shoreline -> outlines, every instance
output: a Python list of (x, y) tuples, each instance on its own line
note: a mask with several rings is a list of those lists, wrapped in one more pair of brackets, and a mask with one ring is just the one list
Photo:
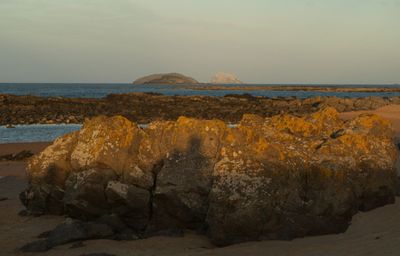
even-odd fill
[(258, 90), (265, 91), (289, 91), (320, 92), (350, 92), (348, 93), (359, 92), (373, 93), (380, 92), (400, 92), (400, 87), (395, 87), (398, 85), (394, 85), (385, 87), (367, 87), (363, 86), (355, 87), (345, 87), (342, 85), (335, 86), (331, 85), (314, 85), (316, 86), (308, 85), (263, 85), (241, 84), (233, 85), (215, 84), (207, 84), (190, 85), (185, 85), (180, 88), (195, 90), (229, 90), (252, 91)]

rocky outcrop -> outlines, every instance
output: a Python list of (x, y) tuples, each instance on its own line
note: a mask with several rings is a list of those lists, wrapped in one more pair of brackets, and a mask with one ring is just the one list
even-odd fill
[(230, 128), (221, 120), (200, 120), (182, 117), (175, 121), (159, 121), (151, 123), (147, 129), (140, 129), (137, 125), (122, 117), (97, 117), (86, 122), (80, 131), (66, 135), (57, 140), (40, 154), (30, 159), (28, 167), (29, 186), (21, 195), (21, 200), (32, 214), (54, 213), (67, 215), (84, 220), (92, 220), (109, 215), (117, 216), (132, 230), (141, 236), (156, 234), (171, 230), (191, 229), (207, 234), (216, 245), (226, 245), (250, 240), (269, 239), (289, 239), (311, 235), (342, 232), (347, 228), (352, 216), (359, 210), (365, 211), (393, 202), (396, 191), (396, 174), (395, 165), (397, 154), (390, 123), (375, 115), (364, 115), (346, 122), (339, 119), (337, 110), (326, 108), (318, 112), (304, 116), (282, 115), (266, 118), (254, 115), (245, 115), (237, 127)]
[(111, 215), (109, 216), (100, 218), (93, 221), (85, 222), (68, 218), (61, 224), (57, 226), (52, 230), (42, 233), (37, 237), (42, 239), (28, 243), (19, 250), (22, 252), (44, 252), (57, 246), (78, 241), (78, 247), (79, 245), (79, 241), (87, 240), (102, 239), (129, 240), (135, 240), (139, 238), (134, 235), (133, 231), (126, 227), (124, 223), (120, 220), (118, 216)]
[(157, 84), (161, 85), (165, 84), (167, 85), (182, 84), (198, 84), (199, 82), (194, 79), (190, 77), (188, 77), (178, 73), (167, 73), (165, 74), (155, 74), (143, 77), (138, 79), (133, 82), (133, 84), (141, 85), (150, 84)]
[(77, 99), (28, 96), (0, 95), (0, 125), (13, 124), (32, 124), (39, 123), (43, 124), (66, 123), (83, 123), (86, 118), (90, 118), (100, 115), (112, 116), (121, 115), (132, 121), (142, 124), (146, 124), (158, 120), (168, 120), (175, 121), (181, 116), (202, 119), (219, 119), (227, 122), (238, 123), (244, 114), (254, 114), (264, 117), (270, 117), (277, 114), (286, 113), (297, 115), (302, 115), (315, 112), (328, 107), (335, 107), (339, 112), (374, 109), (391, 104), (400, 104), (400, 97), (393, 97), (389, 98), (379, 97), (356, 98), (318, 97), (304, 99), (255, 97), (248, 94), (242, 95), (228, 95), (224, 97), (189, 96), (168, 96), (156, 94), (133, 93), (129, 94), (114, 94), (102, 99)]
[(215, 74), (213, 78), (211, 80), (211, 84), (243, 84), (237, 77), (236, 75), (227, 73), (220, 72), (216, 74)]

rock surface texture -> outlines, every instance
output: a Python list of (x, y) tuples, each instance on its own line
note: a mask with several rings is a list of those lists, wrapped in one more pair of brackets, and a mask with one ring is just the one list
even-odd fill
[(176, 230), (190, 229), (205, 233), (217, 245), (226, 245), (250, 240), (271, 239), (290, 239), (303, 236), (342, 232), (347, 228), (355, 212), (368, 210), (394, 202), (396, 190), (396, 174), (395, 165), (397, 154), (390, 123), (374, 115), (364, 115), (346, 122), (339, 119), (337, 110), (326, 108), (318, 112), (300, 117), (286, 114), (265, 118), (254, 115), (245, 115), (237, 127), (230, 128), (221, 120), (200, 120), (182, 117), (175, 121), (160, 121), (152, 123), (144, 130), (122, 116), (108, 117), (100, 116), (87, 121), (81, 130), (61, 137), (41, 153), (30, 160), (28, 166), (29, 187), (21, 195), (21, 200), (31, 214), (66, 214), (72, 217), (90, 221), (103, 216), (117, 216), (139, 236), (143, 236)]
[(315, 112), (328, 107), (335, 107), (339, 112), (376, 109), (391, 104), (400, 104), (400, 97), (392, 97), (388, 98), (380, 97), (352, 98), (324, 97), (317, 97), (304, 99), (292, 98), (278, 98), (254, 97), (248, 94), (242, 95), (228, 95), (224, 97), (190, 96), (167, 96), (158, 94), (132, 93), (128, 94), (113, 94), (101, 99), (88, 99), (6, 95), (0, 95), (0, 125), (15, 124), (26, 124), (83, 123), (84, 119), (102, 115), (111, 116), (120, 115), (140, 124), (146, 124), (154, 121), (165, 120), (176, 121), (180, 115), (199, 119), (219, 119), (227, 122), (238, 123), (244, 114), (254, 114), (264, 117), (270, 117), (283, 112), (296, 115), (302, 115)]
[(168, 73), (164, 74), (155, 74), (143, 77), (136, 80), (132, 83), (135, 84), (141, 85), (148, 84), (198, 84), (199, 82), (194, 79), (190, 77), (188, 77), (178, 73)]
[(220, 73), (215, 74), (211, 81), (211, 84), (243, 84), (243, 82), (238, 79), (236, 75), (222, 72), (218, 72)]

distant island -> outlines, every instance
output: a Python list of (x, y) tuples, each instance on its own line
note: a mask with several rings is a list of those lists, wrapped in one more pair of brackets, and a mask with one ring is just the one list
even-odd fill
[(243, 84), (243, 82), (238, 79), (236, 75), (228, 73), (220, 72), (213, 77), (210, 83), (213, 84)]
[(200, 83), (196, 80), (190, 77), (177, 73), (167, 73), (163, 74), (154, 74), (143, 77), (138, 79), (133, 82), (133, 84), (137, 85), (152, 84), (163, 84), (167, 85), (184, 84), (198, 84)]

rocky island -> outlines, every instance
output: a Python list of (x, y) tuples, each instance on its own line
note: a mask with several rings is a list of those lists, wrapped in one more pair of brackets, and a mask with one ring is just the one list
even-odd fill
[[(65, 214), (78, 220), (62, 224), (47, 234), (47, 238), (35, 242), (24, 248), (43, 246), (44, 249), (71, 241), (95, 238), (114, 238), (119, 232), (138, 238), (179, 230), (191, 229), (207, 235), (215, 245), (222, 246), (240, 242), (270, 239), (292, 239), (298, 237), (342, 232), (346, 230), (354, 214), (394, 202), (396, 178), (395, 165), (397, 154), (390, 122), (374, 115), (364, 115), (345, 121), (341, 120), (336, 109), (328, 107), (317, 112), (300, 117), (286, 114), (265, 118), (255, 115), (245, 115), (236, 128), (229, 128), (222, 120), (203, 120), (181, 117), (176, 121), (159, 121), (151, 123), (148, 128), (142, 129), (136, 124), (121, 116), (109, 117), (100, 116), (86, 121), (81, 130), (61, 137), (41, 153), (33, 157), (28, 164), (29, 187), (21, 194), (21, 199), (30, 214)], [(61, 229), (65, 235), (60, 236)]]
[(187, 85), (194, 84), (199, 84), (199, 82), (192, 78), (178, 73), (168, 73), (164, 74), (155, 74), (143, 77), (138, 79), (133, 82), (133, 84), (139, 85), (152, 84), (161, 85), (165, 84), (166, 85), (187, 84)]
[(218, 72), (220, 73), (215, 74), (210, 83), (213, 84), (243, 84), (243, 82), (238, 79), (236, 75), (222, 72)]

